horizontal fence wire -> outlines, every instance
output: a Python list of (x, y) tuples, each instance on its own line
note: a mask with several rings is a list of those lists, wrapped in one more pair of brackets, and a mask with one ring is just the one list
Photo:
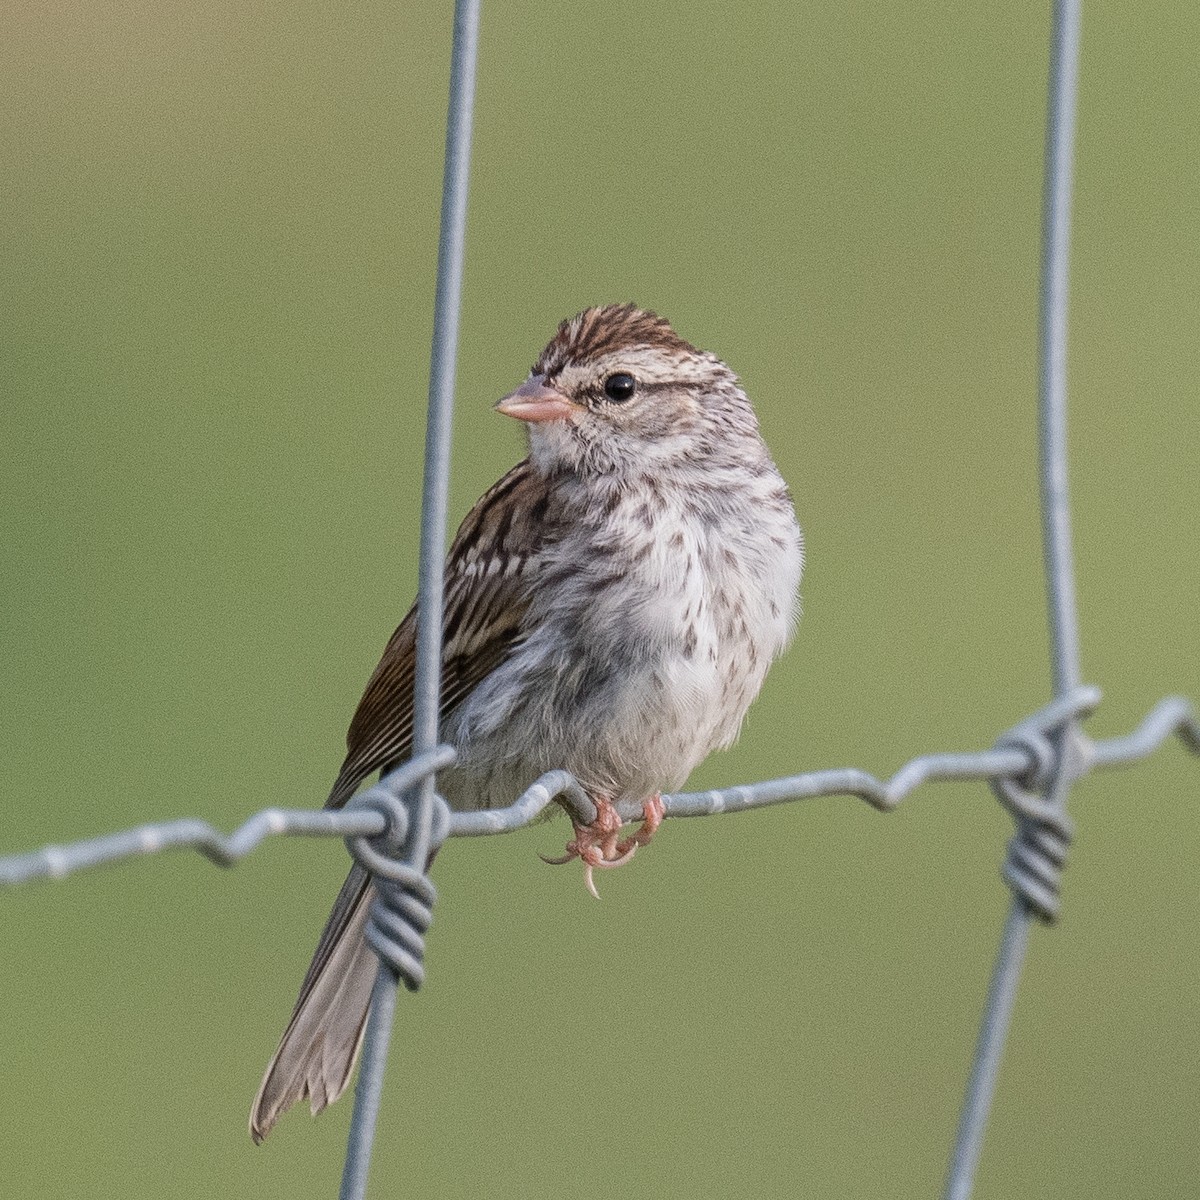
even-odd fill
[[(226, 836), (203, 820), (187, 819), (138, 826), (129, 830), (0, 859), (0, 886), (22, 884), (38, 878), (59, 879), (85, 869), (173, 849), (193, 849), (217, 865), (229, 867), (275, 836), (387, 839), (403, 843), (407, 836), (405, 805), (395, 803), (417, 780), (454, 761), (453, 747), (442, 746), (406, 763), (339, 810), (263, 809)], [(880, 811), (890, 811), (922, 785), (935, 782), (1020, 781), (1039, 768), (1036, 753), (1001, 740), (995, 749), (931, 754), (912, 759), (885, 780), (857, 767), (824, 770), (715, 790), (663, 796), (666, 818), (684, 818), (736, 813), (792, 802), (839, 796), (857, 797)], [(595, 817), (591, 802), (568, 771), (556, 770), (541, 777), (507, 808), (472, 812), (448, 812), (443, 838), (509, 834), (534, 823), (555, 803), (583, 824)], [(1101, 769), (1132, 765), (1148, 756), (1174, 735), (1200, 756), (1200, 725), (1190, 701), (1182, 697), (1169, 697), (1158, 703), (1131, 734), (1099, 741), (1082, 740), (1089, 762)], [(1099, 693), (1086, 687), (1075, 696), (1081, 713), (1093, 708)], [(1044, 715), (1061, 722), (1064, 709), (1050, 706), (1032, 719), (1041, 726)]]
[[(663, 796), (665, 818), (712, 816), (823, 797), (850, 796), (888, 812), (925, 783), (985, 780), (1017, 826), (1001, 872), (1013, 895), (985, 1008), (945, 1188), (946, 1200), (966, 1200), (971, 1190), (1032, 920), (1058, 917), (1060, 876), (1071, 834), (1065, 800), (1073, 784), (1091, 771), (1134, 764), (1175, 736), (1200, 756), (1200, 724), (1188, 699), (1170, 696), (1158, 703), (1135, 730), (1123, 736), (1092, 741), (1080, 725), (1100, 705), (1100, 691), (1082, 684), (1067, 485), (1066, 428), (1067, 273), (1081, 0), (1053, 0), (1042, 241), (1039, 402), (1041, 490), (1054, 699), (981, 751), (926, 754), (908, 762), (886, 780), (858, 768), (823, 770), (723, 789)], [(0, 885), (16, 885), (40, 878), (58, 879), (84, 869), (179, 848), (192, 848), (220, 866), (231, 866), (274, 836), (339, 837), (372, 875), (378, 896), (366, 933), (380, 960), (359, 1074), (340, 1195), (342, 1200), (364, 1198), (399, 983), (416, 988), (423, 979), (423, 938), (436, 894), (425, 873), (431, 853), (448, 838), (505, 834), (528, 826), (557, 804), (581, 825), (595, 820), (596, 806), (566, 770), (549, 771), (505, 809), (453, 813), (436, 792), (436, 772), (455, 761), (455, 748), (437, 743), (443, 552), (455, 365), (464, 259), (468, 175), (480, 0), (456, 0), (430, 381), (419, 588), (420, 625), (412, 758), (338, 810), (263, 809), (227, 836), (199, 819), (171, 820), (0, 859)], [(620, 816), (634, 821), (643, 815), (629, 807)]]

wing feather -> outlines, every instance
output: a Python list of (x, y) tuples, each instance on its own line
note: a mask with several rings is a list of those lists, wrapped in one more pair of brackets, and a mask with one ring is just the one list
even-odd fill
[[(546, 482), (525, 459), (493, 486), (462, 523), (449, 552), (446, 565), (440, 712), (443, 720), (489, 672), (505, 660), (519, 642), (521, 621), (528, 605), (529, 565), (543, 545)], [(342, 807), (367, 776), (407, 757), (410, 752), (417, 620), (415, 604), (391, 637), (359, 703), (347, 736), (348, 751), (325, 807)]]
[[(545, 540), (548, 485), (525, 459), (492, 487), (463, 522), (450, 548), (446, 565), (440, 712), (443, 719), (520, 644), (532, 566)], [(369, 875), (356, 864), (343, 884), (317, 946), (284, 1035), (268, 1067), (251, 1113), (251, 1131), (256, 1141), (264, 1137), (281, 1113), (302, 1097), (310, 1097), (315, 1112), (340, 1095), (354, 1068), (376, 961), (360, 944), (371, 893)], [(365, 778), (403, 760), (410, 754), (417, 610), (415, 604), (388, 641), (380, 662), (368, 682), (348, 731), (346, 756), (326, 803), (329, 809), (343, 806)], [(346, 978), (325, 978), (332, 969)]]

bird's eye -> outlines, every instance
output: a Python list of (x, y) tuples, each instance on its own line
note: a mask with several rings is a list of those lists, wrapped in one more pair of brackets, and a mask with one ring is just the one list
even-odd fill
[(620, 372), (608, 376), (604, 383), (604, 393), (611, 402), (622, 403), (632, 399), (636, 389), (636, 381), (631, 374)]

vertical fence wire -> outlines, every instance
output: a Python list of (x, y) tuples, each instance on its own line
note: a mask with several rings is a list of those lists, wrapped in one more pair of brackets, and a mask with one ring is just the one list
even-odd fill
[[(1042, 521), (1054, 695), (1060, 699), (1080, 684), (1079, 636), (1072, 557), (1066, 445), (1066, 374), (1069, 243), (1082, 0), (1053, 0), (1045, 154), (1039, 306), (1039, 418)], [(985, 1007), (944, 1194), (946, 1200), (968, 1200), (971, 1194), (1034, 914), (1024, 901), (1014, 897), (1007, 916)], [(1066, 751), (1077, 722), (1071, 720), (1057, 738), (1058, 773), (1047, 799), (1062, 812), (1072, 782)]]
[[(423, 484), (412, 749), (413, 756), (434, 750), (438, 735), (444, 565), (452, 416), (461, 300), (480, 7), (480, 0), (457, 0), (455, 5), (428, 404)], [(398, 976), (394, 968), (381, 960), (373, 990), (339, 1200), (364, 1200), (397, 997)], [(434, 779), (430, 774), (417, 786), (414, 822), (407, 852), (410, 863), (422, 872), (426, 868), (431, 838)]]
[(1044, 553), (1055, 696), (1062, 696), (1081, 684), (1080, 655), (1067, 475), (1067, 333), (1069, 262), (1079, 50), (1082, 0), (1054, 0), (1053, 13), (1042, 226), (1042, 258), (1039, 303), (1039, 399), (1040, 467)]

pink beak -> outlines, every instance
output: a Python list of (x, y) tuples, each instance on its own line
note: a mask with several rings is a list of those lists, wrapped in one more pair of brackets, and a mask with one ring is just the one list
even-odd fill
[(578, 410), (577, 406), (552, 387), (545, 384), (543, 375), (531, 375), (518, 389), (498, 402), (494, 407), (502, 414), (533, 423), (561, 420), (568, 418)]

